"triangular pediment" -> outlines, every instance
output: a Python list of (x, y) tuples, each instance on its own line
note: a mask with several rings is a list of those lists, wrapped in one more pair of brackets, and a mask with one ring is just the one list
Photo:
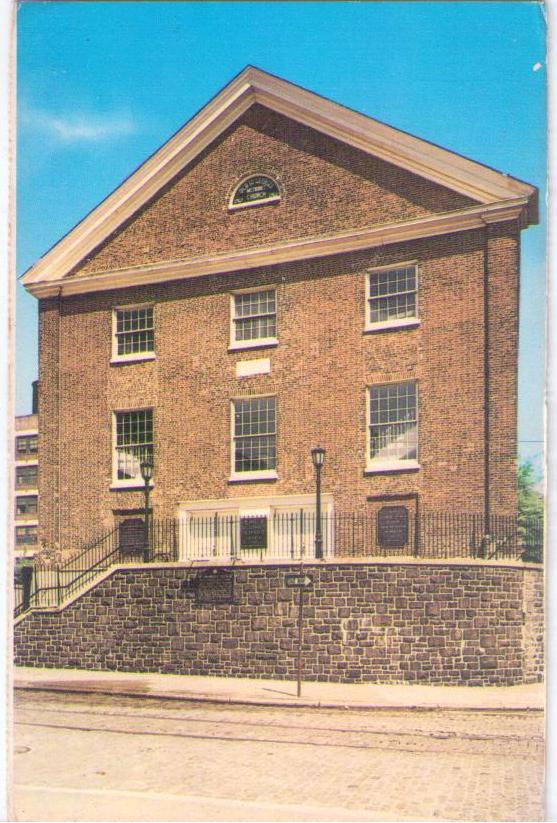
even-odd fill
[[(423, 182), (422, 200), (428, 198), (428, 188), (453, 194), (453, 199), (437, 209), (446, 215), (463, 214), (464, 222), (476, 219), (478, 208), (488, 214), (481, 219), (495, 219), (500, 210), (514, 207), (523, 224), (536, 221), (536, 188), (393, 128), (252, 67), (248, 67), (235, 78), (194, 117), (28, 271), (23, 278), (24, 286), (38, 295), (65, 279), (104, 244), (121, 232), (151, 203), (180, 179), (183, 173), (241, 124), (246, 124), (256, 111), (267, 111), (274, 117), (320, 134), (374, 160), (375, 165), (404, 172), (408, 181), (419, 180)], [(190, 268), (200, 270), (200, 259), (211, 271), (228, 270), (232, 267), (274, 261), (270, 248), (284, 255), (279, 259), (295, 259), (296, 254), (325, 254), (326, 230), (297, 238), (284, 234), (281, 239), (265, 237), (233, 250), (218, 247), (209, 254), (202, 248), (191, 247), (166, 258), (182, 264), (183, 277)], [(369, 225), (362, 221), (335, 227), (331, 252), (363, 246), (381, 226), (369, 207)], [(424, 232), (435, 225), (435, 212), (426, 205), (423, 209), (397, 210), (394, 206), (388, 221), (394, 226), (401, 224), (411, 234), (420, 231), (408, 223), (424, 223)], [(99, 272), (107, 269), (84, 266), (79, 277), (84, 291), (87, 277), (98, 277), (86, 290), (108, 287)], [(142, 260), (131, 259), (113, 267), (123, 271), (118, 286), (126, 285), (124, 272), (142, 265)], [(147, 271), (132, 282), (151, 282)], [(160, 269), (160, 263), (149, 261), (150, 270)]]

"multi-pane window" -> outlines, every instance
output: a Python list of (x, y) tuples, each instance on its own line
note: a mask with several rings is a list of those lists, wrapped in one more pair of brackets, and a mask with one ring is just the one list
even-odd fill
[(16, 458), (23, 458), (37, 455), (38, 449), (38, 434), (33, 434), (31, 435), (22, 435), (16, 437)]
[(24, 495), (26, 496), (16, 497), (16, 517), (21, 518), (34, 518), (37, 516), (38, 506), (38, 497), (35, 495)]
[(16, 546), (23, 546), (36, 545), (38, 540), (38, 530), (37, 526), (16, 526), (15, 531), (15, 540)]
[(16, 466), (16, 486), (22, 488), (22, 487), (29, 488), (36, 488), (37, 486), (38, 470), (36, 465), (27, 466)]
[(142, 482), (141, 473), (141, 462), (145, 460), (153, 461), (153, 410), (139, 410), (135, 411), (116, 412), (115, 420), (116, 479), (120, 481), (135, 480)]
[(396, 320), (404, 320), (417, 317), (417, 278), (415, 265), (407, 265), (368, 273), (368, 323), (373, 324)]
[(269, 289), (233, 295), (233, 342), (240, 343), (246, 341), (262, 340), (276, 338), (276, 293), (274, 289)]
[(233, 440), (234, 466), (234, 472), (250, 472), (272, 470), (276, 469), (276, 399), (272, 397), (262, 398), (244, 399), (234, 401), (234, 436)]
[(413, 381), (369, 387), (369, 426), (370, 462), (393, 462), (417, 459), (418, 442), (417, 395), (417, 384)]
[(115, 309), (115, 336), (116, 340), (115, 353), (119, 358), (129, 355), (154, 353), (154, 311), (152, 305), (151, 307)]

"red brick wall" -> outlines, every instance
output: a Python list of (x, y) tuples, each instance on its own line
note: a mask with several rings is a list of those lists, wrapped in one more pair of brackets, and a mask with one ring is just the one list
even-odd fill
[[(474, 201), (348, 146), (256, 104), (151, 201), (120, 231), (89, 256), (87, 261), (75, 270), (81, 274), (153, 262), (212, 254), (355, 228), (404, 220), (473, 205)], [(281, 204), (228, 212), (228, 201), (236, 183), (250, 171), (268, 173), (275, 176), (284, 192)]]
[[(543, 620), (542, 569), (432, 564), (355, 564), (306, 565), (313, 578), (313, 589), (305, 594), (303, 662), (304, 679), (339, 682), (420, 683), (466, 685), (511, 685), (543, 679), (543, 636), (538, 629)], [(187, 568), (120, 570), (62, 611), (29, 613), (14, 629), (15, 657), (17, 665), (128, 671), (157, 671), (177, 674), (285, 678), (296, 677), (297, 621), (297, 592), (285, 586), (284, 574), (300, 566), (235, 568), (233, 602), (216, 604), (197, 601), (191, 579), (202, 570)], [(206, 595), (213, 584), (205, 584)]]
[[(362, 252), (172, 283), (64, 298), (59, 319), (56, 300), (41, 301), (40, 379), (41, 383), (41, 530), (48, 540), (60, 538), (65, 550), (73, 548), (77, 540), (113, 527), (118, 511), (137, 508), (142, 502), (141, 492), (111, 491), (111, 414), (114, 409), (154, 407), (157, 463), (153, 503), (156, 515), (174, 515), (180, 500), (312, 492), (315, 484), (308, 450), (319, 442), (328, 450), (323, 489), (334, 494), (337, 509), (364, 509), (368, 494), (419, 492), (424, 509), (482, 512), (485, 486), (484, 319), (484, 260), (488, 273), (490, 393), (489, 434), (490, 485), (494, 512), (513, 513), (516, 505), (515, 474), (518, 244), (516, 223), (486, 229), (386, 246)], [(116, 235), (83, 264), (80, 273), (235, 249), (463, 208), (472, 201), (255, 105)], [(416, 378), (419, 382), (420, 472), (364, 476), (366, 441), (365, 387), (373, 383)], [(230, 398), (250, 394), (277, 394), (279, 421), (279, 479), (275, 482), (230, 485)], [(366, 267), (408, 261), (418, 261), (421, 328), (363, 334)], [(277, 285), (279, 344), (278, 348), (229, 353), (229, 290), (267, 284)], [(152, 362), (110, 366), (112, 306), (155, 301), (157, 359)], [(229, 212), (226, 203), (236, 181), (249, 170), (276, 174), (284, 193), (281, 203)], [(271, 374), (237, 380), (235, 362), (265, 356), (271, 359)]]
[[(328, 450), (322, 490), (334, 493), (336, 509), (363, 509), (370, 494), (419, 492), (423, 509), (482, 512), (484, 500), (484, 232), (470, 232), (311, 261), (228, 275), (63, 299), (61, 320), (60, 412), (55, 421), (58, 379), (56, 367), (57, 314), (52, 301), (43, 304), (41, 315), (41, 392), (45, 425), (41, 431), (41, 504), (49, 509), (55, 504), (60, 430), (62, 535), (65, 548), (78, 533), (112, 528), (115, 510), (142, 506), (142, 491), (111, 491), (111, 411), (149, 406), (155, 409), (156, 481), (152, 499), (156, 516), (174, 516), (178, 502), (196, 499), (313, 492), (315, 483), (308, 449), (319, 442)], [(503, 240), (505, 256), (496, 256), (498, 285), (491, 295), (491, 483), (494, 512), (513, 513), (516, 501), (514, 456), (516, 384), (516, 238), (508, 231)], [(365, 386), (375, 383), (410, 378), (419, 380), (419, 413), (420, 471), (364, 476), (366, 440)], [(278, 400), (278, 481), (230, 484), (230, 397), (276, 393)], [(365, 268), (410, 259), (418, 259), (420, 276), (420, 328), (364, 334)], [(229, 289), (276, 283), (278, 303), (279, 346), (271, 349), (229, 353)], [(157, 360), (144, 363), (111, 365), (111, 307), (141, 300), (155, 300)], [(241, 379), (235, 377), (236, 361), (268, 356), (272, 374)], [(50, 535), (54, 518), (41, 516), (43, 529)]]

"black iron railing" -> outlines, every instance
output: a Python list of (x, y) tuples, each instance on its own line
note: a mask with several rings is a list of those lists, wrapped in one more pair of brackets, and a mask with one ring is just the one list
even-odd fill
[[(137, 520), (133, 529), (116, 528), (60, 562), (35, 560), (33, 578), (25, 594), (19, 580), (16, 587), (16, 615), (32, 607), (58, 606), (80, 592), (113, 565), (122, 563), (220, 561), (224, 563), (315, 560), (316, 512), (301, 510), (245, 517), (216, 514), (210, 517), (191, 515), (178, 519), (150, 519), (148, 541), (141, 520)], [(544, 518), (522, 518), (492, 515), (488, 520), (481, 514), (423, 512), (416, 514), (399, 510), (385, 513), (327, 513), (320, 516), (324, 559), (411, 557), (421, 559), (438, 559), (519, 560), (542, 563), (543, 557)]]

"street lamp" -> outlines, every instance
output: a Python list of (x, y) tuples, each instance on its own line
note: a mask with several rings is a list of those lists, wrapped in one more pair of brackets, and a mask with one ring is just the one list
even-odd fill
[(145, 498), (144, 509), (144, 549), (143, 556), (144, 562), (149, 562), (150, 558), (149, 520), (149, 497), (151, 489), (150, 484), (153, 473), (153, 464), (151, 458), (148, 456), (141, 461), (140, 466), (141, 475), (144, 482), (144, 494)]
[(325, 456), (325, 450), (321, 447), (316, 447), (311, 450), (312, 460), (316, 474), (316, 518), (315, 541), (315, 555), (316, 559), (323, 559), (323, 544), (321, 522), (321, 470), (324, 464)]

